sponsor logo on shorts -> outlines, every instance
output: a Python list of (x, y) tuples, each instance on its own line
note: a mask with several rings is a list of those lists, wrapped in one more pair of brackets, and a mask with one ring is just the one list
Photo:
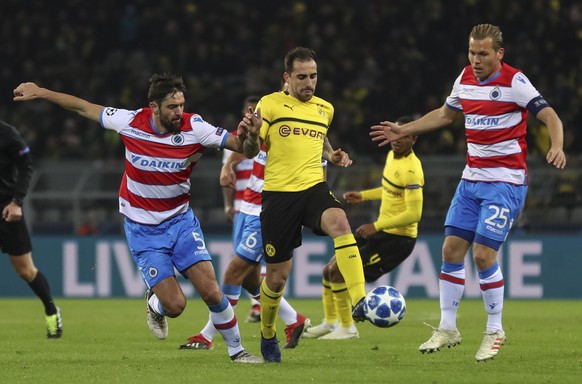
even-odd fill
[(367, 262), (366, 265), (367, 266), (369, 266), (377, 263), (381, 261), (381, 259), (378, 253), (375, 254), (370, 257), (368, 264)]
[(337, 202), (341, 204), (339, 200), (337, 198), (333, 193), (332, 191), (329, 191), (329, 193), (333, 199)]
[(155, 278), (158, 274), (158, 270), (157, 269), (153, 267), (149, 267), (148, 270), (148, 274), (151, 278)]
[(501, 235), (504, 233), (502, 230), (495, 228), (487, 224), (486, 229), (496, 234)]

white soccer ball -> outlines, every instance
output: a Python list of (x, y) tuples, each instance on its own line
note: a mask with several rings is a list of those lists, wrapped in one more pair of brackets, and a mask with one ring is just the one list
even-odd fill
[(366, 319), (376, 326), (383, 328), (391, 327), (399, 323), (402, 319), (406, 311), (406, 303), (404, 298), (400, 292), (392, 286), (383, 285), (377, 287), (368, 293), (364, 301), (364, 312)]

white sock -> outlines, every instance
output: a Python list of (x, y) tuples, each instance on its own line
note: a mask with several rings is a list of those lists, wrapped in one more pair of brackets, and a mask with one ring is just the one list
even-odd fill
[[(227, 298), (233, 309), (233, 311), (239, 301), (241, 291), (240, 286), (238, 288), (233, 286), (223, 285), (222, 289), (224, 294)], [(205, 326), (200, 333), (207, 340), (212, 342), (217, 332), (212, 321), (212, 317), (209, 315), (209, 319)]]
[(251, 295), (250, 299), (251, 303), (251, 306), (260, 305), (260, 302), (253, 297)]
[(209, 306), (210, 312), (210, 318), (215, 327), (223, 338), (228, 349), (229, 356), (232, 356), (244, 350), (241, 343), (240, 333), (237, 320), (234, 311), (227, 298), (224, 295), (221, 303), (217, 305)]
[(294, 309), (284, 297), (281, 297), (281, 300), (278, 314), (287, 326), (294, 324), (297, 320), (297, 313)]
[(166, 316), (166, 313), (165, 313), (161, 304), (158, 298), (154, 293), (148, 300), (148, 303), (152, 311), (160, 315)]
[(217, 331), (212, 322), (211, 317), (209, 314), (209, 319), (208, 321), (200, 333), (207, 340), (212, 342), (215, 335), (216, 335)]
[(503, 275), (499, 266), (496, 262), (493, 266), (483, 271), (479, 271), (479, 282), (485, 309), (488, 314), (488, 317), (486, 329), (487, 332), (494, 332), (499, 330), (503, 330), (502, 323), (502, 313), (504, 301), (504, 284)]
[(443, 262), (439, 281), (440, 295), (441, 321), (440, 320), (439, 328), (450, 330), (456, 329), (456, 318), (459, 305), (464, 291), (465, 279), (465, 269), (463, 263), (453, 263)]

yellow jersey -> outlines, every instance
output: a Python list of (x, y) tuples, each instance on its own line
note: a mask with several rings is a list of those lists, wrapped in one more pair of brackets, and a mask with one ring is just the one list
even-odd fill
[(363, 200), (376, 200), (381, 199), (381, 203), (378, 220), (373, 224), (378, 231), (383, 231), (388, 233), (416, 238), (418, 234), (418, 223), (422, 212), (423, 196), (422, 189), (424, 185), (424, 175), (421, 163), (413, 151), (406, 156), (395, 159), (392, 150), (387, 156), (382, 179), (382, 187), (361, 191)]
[(264, 191), (292, 192), (303, 191), (324, 180), (322, 160), (324, 141), (334, 114), (334, 108), (330, 103), (314, 95), (308, 102), (301, 101), (281, 91), (261, 97), (256, 109), (260, 109), (263, 121), (259, 134), (266, 146), (267, 158), (265, 167), (264, 186)]

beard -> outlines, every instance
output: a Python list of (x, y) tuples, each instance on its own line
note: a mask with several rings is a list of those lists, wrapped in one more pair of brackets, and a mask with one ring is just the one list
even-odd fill
[(168, 131), (172, 133), (177, 133), (181, 131), (180, 129), (182, 122), (182, 118), (170, 120), (170, 119), (160, 117), (160, 122), (163, 127)]

